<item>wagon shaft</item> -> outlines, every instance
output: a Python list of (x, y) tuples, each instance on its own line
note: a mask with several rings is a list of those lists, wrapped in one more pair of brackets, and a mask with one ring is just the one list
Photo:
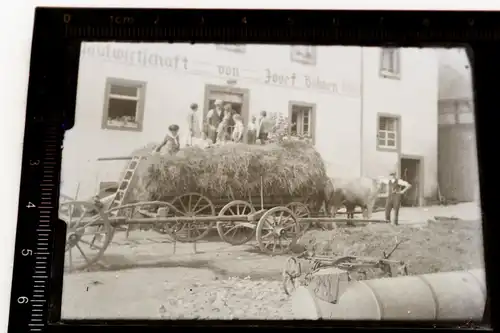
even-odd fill
[(300, 223), (313, 222), (319, 223), (326, 222), (324, 223), (333, 222), (358, 222), (365, 223), (389, 223), (389, 221), (388, 220), (376, 219), (353, 219), (341, 218), (319, 217), (307, 217), (303, 218), (299, 217), (298, 220)]
[[(138, 224), (171, 223), (177, 223), (175, 222), (184, 223), (197, 223), (202, 222), (202, 223), (225, 222), (243, 222), (245, 226), (254, 228), (253, 224), (247, 222), (251, 221), (250, 216), (241, 216), (236, 215), (232, 216), (195, 216), (191, 217), (187, 216), (171, 217), (159, 217), (135, 218), (131, 218), (120, 216), (117, 217), (111, 216), (108, 218), (109, 222), (113, 225), (128, 224)], [(93, 226), (105, 225), (104, 219), (101, 219), (92, 223)]]

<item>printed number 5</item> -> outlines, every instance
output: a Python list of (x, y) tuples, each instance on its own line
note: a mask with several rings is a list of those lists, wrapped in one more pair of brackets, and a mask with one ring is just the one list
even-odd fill
[(32, 203), (30, 202), (29, 201), (27, 206), (25, 207), (30, 208), (36, 207), (37, 206)]
[(20, 304), (25, 304), (29, 302), (29, 301), (28, 297), (22, 296), (20, 297), (18, 297), (17, 302)]
[(30, 166), (35, 166), (39, 165), (40, 161), (41, 160), (30, 160), (29, 162)]

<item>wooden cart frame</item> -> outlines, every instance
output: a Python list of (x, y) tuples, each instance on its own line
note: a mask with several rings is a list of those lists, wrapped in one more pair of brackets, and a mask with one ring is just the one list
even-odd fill
[[(168, 235), (176, 241), (185, 242), (195, 242), (201, 240), (215, 227), (222, 240), (233, 245), (243, 245), (255, 237), (261, 252), (277, 255), (288, 253), (297, 242), (299, 238), (313, 223), (360, 222), (388, 222), (384, 220), (334, 218), (323, 216), (312, 216), (309, 206), (299, 198), (280, 198), (279, 202), (265, 202), (261, 183), (260, 197), (249, 198), (249, 201), (228, 199), (229, 202), (220, 199), (213, 201), (203, 194), (192, 192), (179, 195), (168, 202), (160, 201), (125, 203), (118, 206), (113, 206), (102, 202), (96, 197), (91, 201), (68, 201), (60, 203), (60, 216), (67, 224), (66, 251), (68, 255), (69, 270), (79, 270), (88, 268), (99, 261), (110, 244), (116, 231), (126, 227), (127, 236), (131, 226), (153, 229), (157, 232)], [(72, 251), (79, 252), (83, 260), (73, 263)], [(259, 200), (260, 209), (256, 209), (252, 202)], [(89, 252), (84, 251), (88, 248)]]

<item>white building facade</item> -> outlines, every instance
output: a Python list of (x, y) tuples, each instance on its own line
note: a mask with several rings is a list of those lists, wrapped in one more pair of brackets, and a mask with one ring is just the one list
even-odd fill
[(165, 135), (170, 124), (179, 124), (182, 138), (185, 134), (190, 103), (198, 103), (200, 124), (216, 98), (231, 103), (234, 110), (242, 115), (245, 124), (264, 110), (269, 114), (281, 113), (294, 123), (293, 131), (311, 137), (316, 148), (323, 158), (328, 172), (332, 177), (381, 176), (393, 171), (416, 180), (419, 185), (414, 193), (420, 204), (425, 197), (434, 195), (437, 182), (437, 134), (438, 76), (437, 59), (433, 49), (388, 49), (334, 46), (221, 45), (102, 43), (84, 43), (82, 47), (76, 105), (75, 126), (65, 134), (63, 157), (62, 193), (73, 197), (79, 187), (79, 197), (88, 197), (96, 193), (99, 183), (118, 181), (126, 162), (96, 162), (99, 157), (128, 156), (134, 150), (151, 143), (159, 143)]

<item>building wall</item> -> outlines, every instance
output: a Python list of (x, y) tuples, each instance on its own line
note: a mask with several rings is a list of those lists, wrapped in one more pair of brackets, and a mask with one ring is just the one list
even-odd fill
[[(364, 77), (363, 130), (363, 165), (364, 175), (374, 177), (386, 175), (392, 171), (399, 171), (399, 158), (405, 155), (422, 158), (423, 166), (423, 189), (421, 193), (423, 197), (432, 196), (436, 190), (437, 182), (437, 111), (438, 71), (437, 60), (433, 49), (406, 48), (401, 50), (401, 75), (399, 79), (385, 78), (380, 75), (378, 69), (380, 65), (380, 48), (365, 48), (364, 53)], [(381, 114), (396, 115), (400, 120), (400, 148), (393, 152), (381, 151), (377, 148), (377, 117)]]
[[(63, 193), (71, 195), (80, 181), (80, 196), (87, 196), (94, 193), (98, 182), (117, 179), (126, 162), (94, 162), (99, 157), (130, 155), (133, 150), (152, 142), (158, 143), (166, 134), (168, 125), (175, 122), (181, 126), (181, 137), (190, 103), (195, 102), (204, 107), (206, 84), (228, 86), (228, 79), (236, 79), (235, 87), (249, 89), (249, 113), (256, 116), (262, 110), (288, 115), (290, 100), (316, 104), (315, 144), (325, 160), (329, 173), (344, 177), (359, 175), (359, 149), (350, 149), (346, 152), (346, 137), (350, 146), (359, 147), (359, 135), (352, 135), (352, 131), (359, 128), (360, 114), (359, 81), (360, 77), (360, 48), (330, 47), (317, 47), (317, 62), (315, 66), (290, 62), (290, 46), (273, 46), (247, 45), (246, 52), (242, 54), (219, 50), (213, 45), (198, 45), (194, 48), (188, 44), (104, 44), (100, 46), (89, 43), (83, 47), (80, 65), (76, 107), (75, 126), (66, 134), (63, 161)], [(106, 81), (107, 77), (143, 81), (147, 82), (143, 129), (138, 132), (101, 129)], [(145, 64), (138, 60), (130, 61), (133, 51), (136, 58), (140, 51), (154, 60), (160, 55), (165, 66), (152, 63)], [(219, 65), (229, 69), (230, 75), (220, 74)], [(168, 61), (175, 68), (167, 68)], [(332, 60), (339, 65), (332, 67)], [(201, 123), (202, 112), (199, 113)]]
[[(190, 103), (198, 103), (200, 122), (206, 103), (206, 85), (212, 85), (248, 89), (249, 116), (256, 115), (262, 110), (288, 115), (291, 100), (315, 105), (315, 145), (325, 161), (329, 175), (337, 177), (376, 176), (386, 175), (397, 163), (399, 154), (376, 151), (377, 115), (381, 113), (398, 114), (402, 120), (401, 153), (424, 156), (425, 188), (426, 194), (434, 188), (436, 179), (437, 123), (436, 79), (435, 62), (432, 52), (427, 50), (409, 49), (402, 50), (402, 75), (400, 80), (383, 79), (379, 77), (380, 48), (364, 48), (363, 55), (360, 47), (316, 47), (317, 65), (300, 64), (290, 61), (290, 46), (247, 45), (244, 54), (220, 50), (213, 45), (165, 44), (144, 44), (86, 43), (82, 48), (77, 93), (75, 125), (65, 136), (63, 159), (62, 193), (73, 196), (79, 183), (79, 197), (87, 197), (95, 193), (99, 182), (118, 180), (126, 161), (96, 162), (98, 157), (127, 156), (134, 150), (151, 143), (159, 143), (165, 135), (170, 124), (175, 123), (181, 125), (181, 137), (185, 134), (183, 130)], [(143, 129), (136, 132), (101, 129), (105, 97), (106, 78), (146, 81)], [(365, 84), (361, 90), (362, 70)]]

